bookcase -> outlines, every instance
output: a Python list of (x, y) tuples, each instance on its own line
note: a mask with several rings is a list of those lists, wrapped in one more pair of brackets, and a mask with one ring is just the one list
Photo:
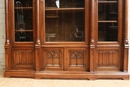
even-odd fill
[(129, 48), (128, 39), (128, 4), (127, 6), (128, 0), (5, 0), (6, 32), (5, 51), (5, 55), (6, 69), (4, 75), (6, 77), (26, 77), (42, 79), (42, 78), (49, 79), (87, 79), (91, 80), (100, 79), (129, 79), (128, 68), (128, 52)]

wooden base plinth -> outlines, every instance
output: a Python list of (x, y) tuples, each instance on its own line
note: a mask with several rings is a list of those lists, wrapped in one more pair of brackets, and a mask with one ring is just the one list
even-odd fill
[(58, 72), (54, 72), (50, 71), (52, 72), (38, 72), (35, 74), (35, 78), (38, 79), (86, 79), (91, 80), (89, 79), (94, 80), (95, 78), (94, 73), (86, 72), (77, 72), (69, 71), (71, 72), (67, 71), (62, 71), (64, 72), (60, 71)]
[(43, 79), (84, 79), (89, 80), (104, 79), (112, 79), (125, 80), (129, 80), (129, 74), (126, 72), (86, 72), (70, 71), (41, 71), (37, 72), (31, 71), (5, 71), (4, 76), (5, 77), (24, 77), (28, 78)]
[(57, 72), (53, 72), (51, 71), (49, 72), (36, 72), (35, 77), (37, 79), (85, 79), (89, 80), (104, 79), (117, 79), (121, 80), (119, 79), (124, 80), (129, 80), (129, 74), (126, 72), (76, 72), (72, 71), (68, 72), (70, 71), (66, 71), (60, 72), (61, 71)]
[(35, 72), (33, 71), (5, 71), (4, 76), (5, 77), (17, 77), (30, 78), (34, 78), (34, 76)]
[(125, 80), (129, 80), (129, 76), (128, 72), (96, 72), (95, 77), (96, 75), (96, 79), (118, 79)]

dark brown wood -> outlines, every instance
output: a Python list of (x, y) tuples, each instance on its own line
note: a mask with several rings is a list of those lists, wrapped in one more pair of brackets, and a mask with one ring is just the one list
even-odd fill
[[(5, 59), (6, 69), (4, 75), (6, 77), (26, 77), (40, 79), (45, 79), (43, 78), (52, 79), (85, 79), (89, 80), (102, 79), (125, 79), (123, 80), (129, 79), (128, 68), (128, 52), (129, 48), (128, 39), (128, 0), (107, 1), (91, 0), (85, 0), (81, 3), (83, 6), (76, 7), (74, 0), (70, 0), (68, 3), (63, 0), (59, 0), (62, 2), (60, 8), (52, 7), (46, 7), (45, 0), (30, 0), (30, 2), (22, 0), (18, 0), (23, 3), (27, 2), (25, 6), (21, 7), (16, 6), (14, 0), (5, 0), (5, 10), (6, 30), (5, 53)], [(110, 27), (110, 25), (116, 27), (117, 31), (117, 40), (105, 40), (99, 40), (100, 29), (104, 30), (109, 29), (106, 26)], [(17, 10), (21, 10), (21, 8), (25, 12), (26, 28), (21, 30), (17, 28), (16, 16)], [(72, 32), (74, 31), (73, 28), (75, 25), (82, 29), (84, 33), (84, 41), (74, 41), (69, 38)], [(111, 10), (112, 6), (117, 6), (117, 12), (114, 12), (114, 15), (118, 15), (118, 19), (107, 19), (107, 16), (111, 16), (109, 12), (114, 11), (115, 7)], [(27, 32), (27, 40), (17, 40), (16, 34), (22, 34)], [(25, 11), (32, 11), (32, 17), (28, 16)], [(114, 30), (110, 32), (106, 30), (104, 34), (113, 34)], [(108, 12), (105, 11), (107, 6), (110, 7)], [(99, 24), (103, 24), (103, 28), (99, 28)], [(103, 9), (99, 9), (100, 5), (105, 7)], [(32, 34), (33, 38), (32, 40), (28, 40)], [(99, 16), (103, 16), (104, 18), (100, 19)], [(51, 22), (49, 26), (46, 23)], [(74, 15), (77, 11), (78, 15)], [(79, 15), (83, 16), (85, 17), (79, 17)], [(32, 27), (26, 27), (31, 26), (32, 21)], [(48, 38), (47, 35), (51, 35)], [(104, 12), (103, 15), (100, 14)], [(29, 18), (28, 21), (26, 18)], [(79, 21), (72, 21), (77, 20)], [(83, 13), (83, 15), (80, 14)], [(63, 8), (62, 6), (63, 3)]]

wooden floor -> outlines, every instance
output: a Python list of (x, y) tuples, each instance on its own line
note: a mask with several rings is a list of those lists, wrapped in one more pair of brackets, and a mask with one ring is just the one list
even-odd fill
[(67, 80), (63, 79), (65, 80), (59, 79), (61, 80), (55, 79), (39, 79), (23, 78), (4, 78), (3, 76), (3, 72), (5, 71), (0, 71), (0, 87), (130, 87), (130, 80)]

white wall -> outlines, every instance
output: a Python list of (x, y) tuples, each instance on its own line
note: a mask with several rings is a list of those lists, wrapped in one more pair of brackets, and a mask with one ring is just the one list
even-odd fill
[[(4, 2), (6, 0), (0, 0), (0, 70), (3, 70), (5, 67), (5, 54), (3, 53), (5, 53), (4, 49), (5, 37), (5, 13), (4, 9), (5, 11)], [(128, 0), (128, 7), (129, 5), (128, 12), (128, 17), (129, 15), (128, 20), (128, 26), (129, 30), (128, 28), (129, 32), (129, 43), (130, 41), (130, 0)], [(129, 73), (130, 71), (130, 57), (129, 59)], [(129, 53), (130, 55), (130, 50)]]
[(4, 0), (0, 0), (0, 70), (3, 70), (5, 67), (5, 58), (4, 60), (5, 54), (3, 53), (5, 53), (4, 49), (5, 37), (5, 17), (4, 4)]

